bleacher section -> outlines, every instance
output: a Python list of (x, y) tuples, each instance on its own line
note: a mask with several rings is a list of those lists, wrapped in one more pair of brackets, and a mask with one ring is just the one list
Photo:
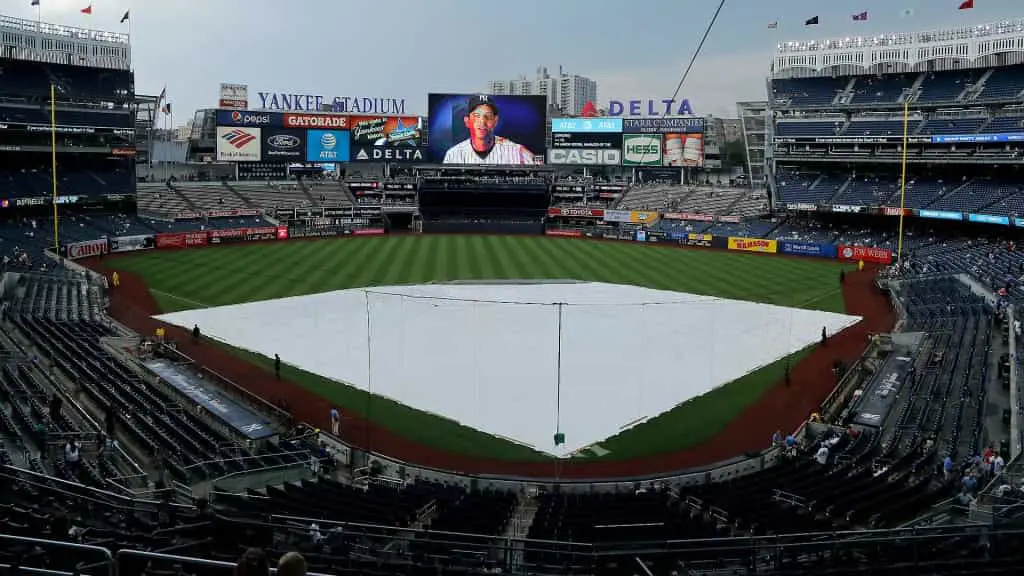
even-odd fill
[(30, 274), (21, 276), (16, 287), (17, 295), (8, 313), (12, 323), (45, 357), (50, 359), (63, 376), (103, 411), (104, 417), (111, 414), (118, 430), (148, 456), (162, 461), (173, 480), (188, 484), (249, 469), (305, 461), (293, 451), (275, 450), (265, 456), (226, 436), (197, 414), (193, 407), (161, 392), (140, 374), (140, 369), (131, 367), (102, 344), (103, 339), (122, 336), (101, 316), (97, 302), (97, 287), (65, 276), (42, 276)]

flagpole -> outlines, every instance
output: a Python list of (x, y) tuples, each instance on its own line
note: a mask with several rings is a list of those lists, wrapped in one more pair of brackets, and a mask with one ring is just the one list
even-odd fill
[(53, 227), (54, 241), (54, 249), (57, 254), (60, 254), (59, 243), (58, 204), (57, 175), (56, 131), (55, 96), (55, 84), (51, 84), (50, 89), (51, 117), (50, 121), (51, 141), (51, 151), (52, 171), (51, 175), (52, 183), (52, 197), (54, 228)]
[(902, 155), (902, 161), (900, 185), (900, 209), (898, 229), (897, 264), (901, 263), (903, 242), (906, 180), (907, 168), (909, 115), (909, 107), (910, 99), (908, 98), (904, 101)]

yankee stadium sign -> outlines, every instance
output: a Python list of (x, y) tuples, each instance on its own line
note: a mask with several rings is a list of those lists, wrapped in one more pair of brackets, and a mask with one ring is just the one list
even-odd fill
[(310, 112), (327, 112), (378, 115), (406, 115), (406, 99), (394, 98), (343, 96), (328, 97), (319, 95), (299, 93), (280, 93), (258, 92), (259, 108), (263, 110), (297, 111)]

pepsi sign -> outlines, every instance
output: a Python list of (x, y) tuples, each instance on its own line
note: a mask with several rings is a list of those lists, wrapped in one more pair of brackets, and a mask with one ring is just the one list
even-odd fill
[(245, 127), (263, 127), (281, 124), (281, 115), (264, 112), (245, 111), (235, 110), (217, 110), (217, 126)]

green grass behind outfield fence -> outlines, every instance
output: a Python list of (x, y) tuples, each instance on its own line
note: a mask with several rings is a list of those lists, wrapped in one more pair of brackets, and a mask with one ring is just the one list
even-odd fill
[[(270, 299), (365, 286), (481, 279), (572, 279), (633, 285), (834, 312), (845, 312), (837, 274), (844, 266), (834, 261), (680, 249), (633, 244), (512, 236), (396, 236), (392, 237), (335, 239), (243, 245), (204, 249), (151, 252), (116, 260), (116, 268), (143, 275), (163, 311), (172, 311)], [(701, 443), (714, 436), (781, 378), (784, 361), (779, 361), (600, 443), (607, 454), (588, 458), (620, 459), (675, 451)], [(380, 397), (368, 402), (366, 392), (289, 366), (285, 377), (341, 406), (423, 444), (470, 456), (514, 460), (536, 460), (548, 458), (536, 451)], [(232, 348), (232, 352), (271, 370), (270, 359)], [(810, 352), (806, 350), (791, 357), (794, 363)]]

